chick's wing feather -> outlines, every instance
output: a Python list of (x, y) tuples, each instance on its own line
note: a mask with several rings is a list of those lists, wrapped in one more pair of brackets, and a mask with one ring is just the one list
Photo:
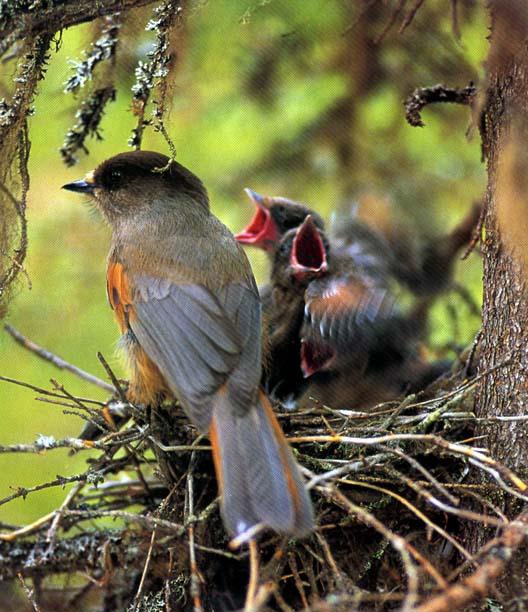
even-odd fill
[(305, 332), (335, 345), (349, 346), (355, 342), (356, 349), (361, 348), (356, 344), (360, 339), (365, 341), (383, 326), (383, 322), (393, 313), (394, 301), (385, 288), (372, 286), (353, 276), (344, 276), (325, 279), (311, 283), (306, 292), (305, 324)]

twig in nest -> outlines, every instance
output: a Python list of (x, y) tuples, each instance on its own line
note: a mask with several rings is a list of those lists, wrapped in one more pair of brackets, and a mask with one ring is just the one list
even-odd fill
[(418, 564), (423, 557), (413, 546), (402, 537), (396, 534), (389, 529), (380, 521), (370, 513), (363, 508), (355, 504), (348, 498), (334, 487), (330, 485), (316, 487), (326, 498), (332, 501), (350, 513), (356, 515), (360, 521), (373, 528), (385, 538), (401, 556), (402, 561), (407, 577), (407, 591), (404, 603), (401, 609), (407, 611), (412, 610), (418, 599), (418, 587), (419, 583), (417, 570), (412, 561), (411, 556), (415, 558)]
[(51, 363), (58, 368), (62, 370), (66, 370), (74, 374), (80, 378), (89, 382), (111, 393), (115, 392), (114, 387), (106, 382), (68, 362), (51, 352), (35, 343), (20, 333), (17, 329), (7, 323), (4, 328), (16, 342), (39, 357)]
[[(472, 562), (476, 564), (484, 558), (491, 552), (496, 550), (501, 545), (502, 539), (502, 534), (501, 534), (487, 542), (475, 553), (470, 561), (465, 561), (454, 570), (447, 576), (447, 580), (450, 582), (467, 570), (468, 566)], [(510, 521), (506, 518), (504, 518), (503, 527), (509, 525)]]
[(99, 441), (90, 441), (78, 438), (68, 438), (57, 440), (51, 436), (40, 436), (34, 444), (16, 444), (4, 446), (0, 446), (0, 454), (13, 453), (33, 453), (38, 454), (48, 450), (62, 448), (69, 448), (77, 451), (84, 450), (98, 449), (103, 450), (112, 445)]
[(254, 604), (258, 586), (259, 568), (259, 559), (258, 546), (256, 540), (252, 539), (248, 542), (250, 555), (249, 559), (250, 567), (250, 576), (244, 608), (244, 612), (250, 612), (259, 608)]
[[(196, 463), (196, 452), (193, 450), (190, 457), (186, 481), (186, 491), (184, 507), (184, 523), (187, 525), (189, 546), (190, 580), (190, 593), (193, 603), (194, 612), (202, 612), (203, 608), (201, 598), (201, 583), (203, 579), (197, 566), (194, 527), (195, 520), (194, 509), (194, 471)], [(199, 436), (195, 441), (196, 445), (201, 440), (202, 436)]]
[[(386, 436), (380, 436), (369, 438), (363, 438), (337, 435), (333, 436), (318, 435), (295, 437), (289, 438), (289, 441), (294, 443), (309, 442), (332, 442), (348, 444), (358, 444), (367, 446), (372, 445), (376, 445), (394, 441), (420, 441), (427, 442), (444, 449), (456, 455), (460, 455), (468, 457), (470, 461), (480, 465), (485, 469), (485, 466), (510, 480), (520, 491), (524, 492), (528, 487), (528, 485), (511, 470), (498, 462), (471, 447), (456, 443), (452, 443), (439, 436), (431, 434), (391, 434)], [(319, 481), (319, 476), (315, 478)]]
[(120, 399), (125, 403), (129, 403), (125, 393), (120, 384), (116, 376), (106, 360), (102, 354), (103, 353), (98, 352), (97, 357), (103, 366), (113, 384), (114, 389), (117, 393)]
[[(456, 508), (447, 505), (433, 496), (416, 482), (401, 473), (394, 467), (383, 467), (385, 471), (403, 482), (420, 496), (427, 500), (431, 505), (440, 509), (449, 514), (453, 514), (462, 518), (480, 523), (486, 525), (491, 525), (498, 527), (502, 525), (503, 521), (491, 516), (477, 513), (469, 510)], [(466, 558), (470, 558), (469, 553), (453, 542), (451, 542)]]
[(422, 127), (426, 124), (421, 120), (421, 112), (424, 107), (430, 104), (437, 103), (453, 103), (465, 105), (471, 105), (478, 89), (471, 83), (463, 88), (449, 88), (441, 84), (430, 87), (418, 88), (406, 99), (404, 103), (406, 120), (412, 127)]
[[(0, 506), (20, 497), (25, 498), (28, 494), (56, 486), (63, 486), (71, 482), (85, 482), (88, 478), (88, 473), (67, 477), (59, 476), (54, 480), (31, 487), (18, 488), (16, 492), (10, 495), (0, 499)], [(12, 534), (0, 534), (0, 539), (10, 540)]]
[(330, 546), (327, 541), (324, 537), (320, 532), (316, 531), (315, 535), (323, 551), (326, 560), (333, 574), (336, 583), (340, 589), (345, 590), (346, 584), (343, 573), (338, 566), (333, 554)]
[(4, 541), (11, 542), (15, 540), (19, 537), (32, 533), (48, 523), (48, 522), (52, 520), (55, 515), (55, 511), (49, 513), (29, 524), (21, 528), (16, 530), (9, 533), (0, 533), (0, 540)]
[(167, 520), (161, 519), (151, 516), (145, 516), (122, 511), (108, 510), (71, 510), (67, 509), (63, 515), (72, 518), (77, 518), (80, 520), (88, 520), (105, 517), (110, 518), (121, 519), (128, 523), (135, 523), (152, 530), (158, 529), (180, 536), (184, 534), (185, 530), (185, 526)]
[[(32, 390), (48, 397), (59, 398), (65, 399), (64, 395), (50, 391), (46, 389), (37, 386), (17, 379), (0, 375), (0, 381), (3, 381)], [(78, 399), (83, 402), (92, 404), (100, 406), (105, 406), (105, 403), (100, 401), (89, 398), (79, 398)], [(42, 400), (44, 398), (39, 398)]]
[[(62, 393), (64, 397), (65, 397), (73, 402), (75, 406), (88, 415), (87, 416), (74, 410), (74, 414), (88, 421), (103, 433), (107, 432), (109, 428), (104, 418), (99, 411), (85, 404), (71, 393), (66, 390), (64, 386), (53, 379), (49, 379), (54, 389)], [(68, 410), (63, 412), (68, 413)]]
[(137, 610), (140, 603), (141, 597), (143, 592), (145, 581), (150, 563), (156, 537), (157, 533), (155, 528), (152, 532), (148, 551), (143, 570), (141, 577), (140, 583), (134, 600), (134, 604), (133, 611)]
[(37, 602), (35, 598), (35, 594), (34, 589), (30, 589), (25, 583), (23, 575), (19, 572), (18, 578), (29, 601), (32, 607), (35, 612), (41, 612), (41, 609)]
[(257, 611), (269, 609), (264, 607), (272, 593), (276, 591), (276, 586), (274, 582), (268, 581), (267, 583), (260, 585), (253, 601), (253, 610)]
[(418, 612), (448, 612), (455, 609), (463, 609), (470, 604), (481, 600), (488, 595), (496, 582), (505, 571), (512, 556), (525, 540), (528, 534), (528, 512), (524, 511), (512, 522), (506, 525), (501, 536), (494, 543), (486, 559), (472, 575), (451, 586), (442, 593), (428, 600), (418, 607)]
[[(378, 491), (397, 500), (406, 507), (421, 520), (432, 530), (436, 532), (448, 541), (467, 559), (471, 559), (471, 555), (460, 545), (456, 539), (432, 521), (409, 501), (403, 497), (386, 488), (359, 481), (353, 481), (346, 479), (342, 479), (338, 481), (350, 485), (363, 487)], [(439, 585), (445, 584), (445, 581), (436, 569), (428, 566), (428, 571)]]
[(237, 549), (244, 544), (249, 542), (257, 537), (257, 535), (265, 529), (265, 527), (262, 523), (258, 523), (252, 527), (251, 527), (238, 536), (232, 539), (229, 543), (229, 548), (233, 550)]
[(414, 458), (401, 451), (400, 449), (387, 447), (383, 447), (383, 450), (393, 453), (407, 462), (425, 477), (427, 481), (455, 506), (459, 506), (460, 500), (450, 493), (425, 467), (423, 467), (421, 463)]
[(53, 549), (56, 536), (59, 525), (64, 512), (70, 505), (81, 490), (85, 483), (81, 482), (74, 486), (69, 492), (60, 507), (55, 514), (54, 518), (46, 535), (46, 540), (50, 545), (50, 553)]
[(305, 590), (304, 585), (299, 572), (294, 552), (290, 552), (288, 555), (288, 564), (291, 570), (293, 576), (297, 591), (299, 594), (304, 609), (308, 609), (309, 605)]
[(149, 436), (149, 440), (154, 444), (161, 450), (165, 452), (172, 452), (205, 451), (212, 451), (212, 446), (208, 445), (186, 445), (168, 446), (163, 444), (153, 436)]

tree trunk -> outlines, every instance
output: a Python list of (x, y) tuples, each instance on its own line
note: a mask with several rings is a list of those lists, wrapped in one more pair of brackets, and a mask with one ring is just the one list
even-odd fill
[[(486, 200), (486, 213), (483, 231), (484, 283), (482, 331), (478, 369), (482, 373), (494, 368), (484, 379), (477, 394), (475, 410), (478, 417), (508, 416), (526, 413), (528, 402), (528, 304), (526, 298), (526, 279), (525, 254), (528, 250), (526, 229), (528, 225), (528, 158), (524, 152), (528, 137), (528, 6), (522, 0), (496, 0), (490, 4), (492, 23), (491, 47), (487, 64), (488, 80), (481, 125), (483, 148), (488, 164), (488, 180)], [(483, 425), (477, 434), (486, 436), (483, 443), (492, 456), (510, 467), (526, 480), (528, 469), (528, 426), (525, 421), (502, 421)], [(509, 609), (516, 609), (515, 597), (528, 591), (528, 575), (526, 567), (526, 549), (522, 549), (513, 562), (512, 571), (501, 588)], [(482, 528), (469, 528), (466, 545), (474, 551), (486, 540), (487, 535)], [(495, 500), (510, 517), (519, 511), (520, 501), (515, 507), (504, 507), (500, 500)]]
[[(495, 370), (486, 377), (477, 400), (478, 416), (511, 415), (523, 413), (528, 401), (528, 303), (526, 299), (525, 272), (522, 260), (524, 244), (519, 244), (515, 232), (516, 224), (522, 224), (528, 204), (528, 194), (523, 190), (524, 171), (528, 171), (528, 165), (523, 162), (520, 142), (526, 146), (528, 131), (528, 50), (524, 44), (528, 33), (528, 8), (524, 3), (507, 1), (494, 3), (490, 56), (488, 62), (488, 89), (483, 118), (483, 145), (488, 161), (488, 179), (484, 247), (484, 289), (482, 345), (479, 368), (481, 372), (506, 361), (506, 365)], [(528, 467), (528, 442), (525, 426), (514, 421), (493, 424), (485, 428), (489, 447), (496, 457), (516, 470)]]

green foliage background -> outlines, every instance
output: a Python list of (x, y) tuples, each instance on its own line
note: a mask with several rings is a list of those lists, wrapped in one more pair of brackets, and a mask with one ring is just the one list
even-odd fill
[[(363, 3), (315, 0), (230, 1), (226, 2), (195, 1), (187, 7), (171, 113), (166, 124), (178, 150), (178, 159), (201, 177), (209, 188), (214, 212), (234, 231), (242, 228), (253, 212), (241, 189), (246, 188), (305, 201), (327, 216), (334, 209), (348, 210), (355, 196), (370, 193), (391, 198), (396, 216), (404, 216), (421, 231), (437, 235), (455, 223), (485, 188), (485, 170), (480, 159), (478, 131), (469, 139), (466, 134), (471, 119), (467, 107), (431, 106), (424, 113), (425, 129), (410, 128), (405, 122), (402, 101), (416, 87), (443, 82), (450, 86), (464, 86), (471, 80), (478, 82), (487, 50), (485, 10), (475, 3), (466, 2), (460, 15), (461, 41), (453, 35), (448, 2), (436, 0), (426, 3), (409, 28), (400, 35), (397, 24), (378, 45), (372, 43), (388, 22), (390, 10), (383, 2), (362, 14)], [(104, 275), (109, 231), (79, 198), (59, 187), (81, 176), (102, 160), (127, 148), (127, 140), (136, 121), (129, 111), (134, 65), (148, 50), (154, 36), (142, 30), (150, 14), (150, 8), (133, 11), (126, 27), (127, 36), (118, 51), (119, 89), (117, 101), (110, 105), (102, 124), (103, 142), (89, 142), (90, 153), (72, 170), (63, 166), (58, 151), (66, 131), (73, 123), (77, 100), (63, 93), (63, 84), (72, 71), (70, 60), (79, 58), (91, 42), (92, 24), (64, 31), (60, 50), (52, 55), (46, 80), (41, 84), (31, 124), (31, 189), (28, 210), (30, 246), (27, 262), (28, 278), (21, 281), (7, 320), (29, 337), (82, 368), (105, 377), (95, 355), (98, 350), (105, 354), (121, 375), (125, 375), (114, 352), (118, 333), (106, 303)], [(33, 391), (0, 383), (1, 444), (33, 441), (41, 433), (59, 438), (80, 433), (80, 419), (62, 413), (62, 407), (35, 401)], [(80, 471), (87, 455), (71, 456), (64, 450), (39, 455), (0, 455), (0, 498), (14, 489)], [(73, 393), (103, 399), (105, 394), (66, 373), (62, 373), (15, 345), (5, 332), (0, 334), (0, 373), (44, 387), (55, 377)], [(460, 315), (457, 326), (451, 322), (449, 303), (435, 308), (431, 333), (433, 347), (469, 342), (479, 322), (459, 300), (449, 298)], [(0, 521), (23, 524), (53, 509), (65, 495), (60, 489), (51, 489), (0, 507)], [(480, 261), (474, 254), (469, 261), (460, 265), (456, 277), (480, 300)], [(0, 66), (0, 96), (12, 89), (13, 62)], [(143, 147), (167, 151), (162, 138), (148, 129)], [(259, 281), (266, 279), (265, 258), (253, 251), (250, 256)]]

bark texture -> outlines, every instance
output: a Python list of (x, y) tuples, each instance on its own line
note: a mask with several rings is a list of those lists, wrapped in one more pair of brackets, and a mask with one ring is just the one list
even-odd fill
[[(509, 234), (507, 226), (521, 223), (526, 204), (517, 198), (528, 198), (527, 194), (513, 184), (516, 179), (523, 179), (528, 167), (519, 168), (520, 143), (528, 138), (528, 51), (526, 44), (528, 29), (528, 6), (523, 2), (499, 0), (491, 5), (492, 25), (491, 47), (488, 63), (488, 87), (482, 123), (483, 145), (488, 161), (488, 179), (486, 213), (484, 228), (484, 283), (483, 328), (479, 367), (481, 372), (506, 361), (505, 366), (495, 370), (486, 377), (477, 397), (476, 408), (479, 417), (524, 414), (528, 405), (528, 303), (526, 299), (526, 281), (522, 261), (522, 253), (528, 246), (503, 240)], [(482, 433), (487, 435), (487, 444), (494, 457), (521, 472), (528, 467), (528, 427), (522, 422), (512, 421), (487, 424)], [(509, 212), (513, 207), (515, 216)]]
[[(524, 151), (528, 136), (528, 6), (522, 1), (497, 0), (490, 4), (492, 33), (490, 51), (487, 66), (488, 80), (481, 125), (483, 149), (488, 165), (488, 183), (486, 197), (486, 214), (483, 231), (484, 281), (482, 335), (479, 366), (480, 373), (502, 363), (506, 365), (493, 370), (483, 381), (476, 398), (477, 417), (508, 416), (526, 413), (528, 404), (528, 302), (526, 298), (526, 278), (525, 257), (528, 250), (527, 234), (522, 230), (528, 223), (528, 192), (525, 185), (528, 174), (528, 159)], [(478, 433), (485, 436), (485, 443), (491, 455), (525, 477), (528, 469), (528, 424), (524, 421), (496, 421), (482, 427)], [(514, 558), (507, 579), (499, 586), (506, 609), (522, 609), (528, 590), (527, 550), (525, 546)], [(467, 535), (469, 548), (476, 550), (486, 538), (485, 530), (472, 527)], [(519, 510), (521, 502), (512, 504), (495, 499), (510, 517)]]

